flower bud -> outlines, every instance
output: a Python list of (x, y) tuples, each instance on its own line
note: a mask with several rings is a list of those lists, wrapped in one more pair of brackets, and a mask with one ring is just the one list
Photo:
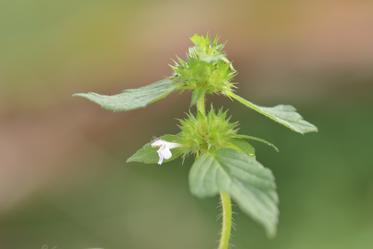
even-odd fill
[(219, 43), (217, 39), (212, 40), (207, 36), (194, 35), (191, 39), (195, 46), (190, 48), (186, 60), (180, 59), (172, 67), (174, 71), (173, 79), (180, 84), (180, 90), (199, 90), (210, 94), (215, 93), (221, 93), (225, 94), (231, 92), (234, 87), (232, 80), (236, 74), (236, 72), (231, 63), (227, 58), (223, 51), (224, 45)]

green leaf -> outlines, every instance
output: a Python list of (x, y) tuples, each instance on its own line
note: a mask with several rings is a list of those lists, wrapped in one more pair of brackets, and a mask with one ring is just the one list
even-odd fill
[(318, 131), (317, 127), (310, 123), (304, 120), (302, 116), (298, 113), (294, 107), (290, 105), (279, 105), (272, 107), (265, 107), (259, 106), (233, 93), (228, 93), (228, 96), (231, 97), (244, 105), (273, 120), (296, 132), (303, 134), (310, 132), (316, 132)]
[(277, 207), (278, 203), (278, 199), (274, 177), (270, 170), (265, 168), (253, 157), (249, 156), (245, 153), (240, 152), (230, 149), (222, 149), (213, 154), (207, 153), (199, 157), (192, 166), (189, 176), (189, 181), (192, 194), (201, 198), (214, 196), (221, 192), (228, 192), (241, 209), (243, 211), (265, 227), (267, 235), (271, 237), (275, 235), (279, 212)]
[[(151, 142), (146, 144), (141, 148), (134, 154), (129, 158), (128, 157), (127, 162), (138, 162), (148, 164), (157, 164), (159, 159), (157, 152), (157, 148), (151, 147)], [(165, 163), (176, 159), (182, 155), (182, 151), (181, 148), (174, 148), (176, 149), (172, 149), (172, 157), (169, 159), (164, 161)], [(158, 138), (165, 140), (169, 142), (176, 142), (177, 135), (164, 135)]]
[(153, 83), (149, 85), (135, 89), (129, 89), (119, 94), (110, 96), (106, 95), (101, 95), (93, 92), (87, 93), (81, 93), (75, 94), (72, 96), (79, 96), (87, 99), (99, 105), (105, 109), (117, 112), (123, 111), (127, 111), (135, 109), (144, 107), (165, 97), (175, 90), (177, 85), (170, 79), (165, 79)]

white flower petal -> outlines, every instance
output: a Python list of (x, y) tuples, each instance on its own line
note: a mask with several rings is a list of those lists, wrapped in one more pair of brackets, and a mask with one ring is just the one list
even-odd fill
[(171, 150), (168, 148), (164, 148), (162, 151), (163, 158), (167, 160), (171, 158), (172, 156)]
[(159, 158), (158, 164), (162, 164), (164, 160), (168, 160), (168, 159), (172, 158), (172, 154), (171, 149), (176, 148), (181, 146), (180, 144), (166, 141), (161, 139), (157, 139), (150, 145), (153, 147), (159, 147), (159, 149), (157, 151)]
[(163, 162), (164, 158), (160, 150), (157, 151), (159, 158), (158, 164), (161, 165)]

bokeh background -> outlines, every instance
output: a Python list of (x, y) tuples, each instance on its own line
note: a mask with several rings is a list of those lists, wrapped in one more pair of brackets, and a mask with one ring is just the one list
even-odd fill
[(274, 171), (279, 189), (281, 214), (278, 235), (273, 241), (266, 238), (263, 229), (235, 208), (235, 230), (232, 242), (234, 248), (279, 249), (370, 249), (373, 244), (373, 168), (372, 158), (373, 138), (373, 1), (363, 0), (205, 1), (165, 1), (69, 0), (61, 1), (39, 0), (0, 0), (0, 249), (82, 249), (87, 248), (124, 249), (212, 249), (216, 247), (220, 227), (218, 198), (198, 200), (189, 193), (187, 175), (192, 161), (188, 159), (184, 165), (179, 161), (160, 167), (125, 163), (126, 158), (155, 136), (177, 132), (176, 118), (182, 118), (189, 107), (189, 94), (176, 94), (147, 108), (126, 113), (110, 113), (85, 100), (71, 97), (74, 92), (94, 91), (111, 94), (126, 88), (141, 86), (170, 75), (169, 65), (176, 55), (184, 56), (192, 33), (217, 35), (227, 43), (226, 50), (238, 71), (239, 93), (261, 105), (294, 104), (307, 120), (318, 125), (320, 133), (301, 136), (267, 120), (240, 105), (217, 97), (212, 99), (230, 109), (234, 120), (240, 120), (242, 132), (268, 139), (280, 147), (281, 153), (276, 153), (261, 145), (256, 145), (259, 160)]

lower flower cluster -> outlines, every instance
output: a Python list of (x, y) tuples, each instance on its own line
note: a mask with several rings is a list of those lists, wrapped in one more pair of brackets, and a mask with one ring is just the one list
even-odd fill
[(210, 151), (214, 151), (229, 146), (234, 138), (237, 137), (238, 127), (238, 122), (231, 122), (226, 111), (220, 110), (216, 112), (212, 106), (210, 110), (206, 115), (199, 112), (195, 115), (189, 113), (187, 118), (180, 120), (180, 124), (179, 126), (181, 131), (178, 135), (179, 141), (186, 153), (199, 154)]

